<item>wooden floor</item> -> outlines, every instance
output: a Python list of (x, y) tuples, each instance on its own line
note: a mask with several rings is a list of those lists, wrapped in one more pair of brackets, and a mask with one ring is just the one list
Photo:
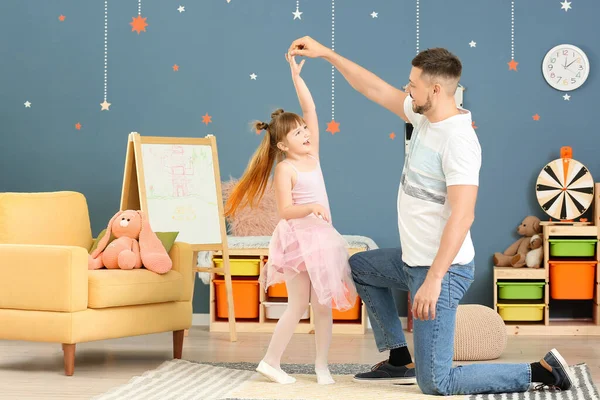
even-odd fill
[[(75, 374), (71, 377), (64, 376), (61, 344), (0, 341), (0, 399), (26, 398), (31, 399), (87, 399), (128, 381), (133, 377), (156, 367), (172, 356), (172, 334), (157, 334), (145, 336), (79, 344), (76, 353)], [(586, 361), (591, 370), (594, 382), (600, 382), (600, 337), (557, 337), (511, 336), (506, 350), (502, 357), (492, 362), (528, 362), (537, 361), (552, 347), (557, 347), (570, 365)], [(264, 353), (270, 338), (270, 334), (238, 334), (238, 342), (230, 343), (227, 334), (210, 334), (205, 327), (193, 327), (184, 343), (183, 358), (194, 361), (229, 362), (243, 361), (257, 363)], [(330, 363), (375, 363), (387, 356), (376, 351), (372, 333), (362, 336), (334, 336), (330, 352)], [(299, 334), (294, 336), (284, 357), (283, 363), (311, 363), (314, 359), (314, 335)], [(412, 334), (407, 334), (408, 342), (412, 343)]]

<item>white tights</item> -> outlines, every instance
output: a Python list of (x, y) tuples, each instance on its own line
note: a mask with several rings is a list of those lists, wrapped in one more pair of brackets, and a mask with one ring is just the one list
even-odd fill
[(316, 353), (315, 366), (315, 371), (319, 383), (324, 384), (334, 383), (328, 368), (328, 353), (332, 335), (332, 311), (330, 306), (323, 305), (318, 302), (317, 296), (313, 289), (307, 272), (301, 272), (286, 283), (288, 295), (288, 306), (276, 326), (267, 351), (262, 361), (267, 364), (266, 368), (270, 367), (275, 371), (270, 375), (276, 375), (275, 379), (271, 376), (269, 378), (280, 383), (292, 383), (293, 379), (280, 369), (280, 363), (283, 353), (292, 337), (296, 327), (307, 308), (311, 297), (314, 316)]

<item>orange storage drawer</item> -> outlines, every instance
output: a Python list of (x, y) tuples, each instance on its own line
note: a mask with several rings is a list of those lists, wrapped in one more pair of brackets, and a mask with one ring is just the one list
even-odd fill
[(284, 282), (281, 283), (272, 285), (267, 289), (267, 293), (269, 297), (271, 297), (284, 298), (288, 296), (286, 286)]
[[(253, 319), (259, 317), (259, 284), (258, 280), (244, 280), (232, 279), (233, 294), (235, 315), (236, 319)], [(222, 318), (228, 318), (228, 314), (227, 293), (224, 279), (214, 279), (215, 289), (215, 297), (217, 312), (217, 317)]]
[[(361, 301), (358, 296), (354, 307), (348, 310), (342, 312), (334, 308), (332, 310), (332, 320), (355, 320), (359, 319), (360, 315)], [(333, 306), (335, 307), (335, 302), (333, 302)]]
[(549, 261), (550, 267), (550, 294), (553, 299), (570, 300), (589, 300), (594, 298), (596, 265), (597, 261)]

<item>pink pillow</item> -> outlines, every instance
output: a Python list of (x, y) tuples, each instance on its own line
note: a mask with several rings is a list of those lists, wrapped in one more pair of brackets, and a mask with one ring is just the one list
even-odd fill
[[(249, 206), (238, 209), (235, 216), (226, 219), (228, 226), (228, 234), (235, 236), (271, 236), (276, 226), (280, 219), (277, 212), (275, 196), (272, 180), (269, 180), (264, 195), (259, 203), (252, 208)], [(230, 180), (222, 183), (222, 194), (224, 203), (227, 201), (228, 197), (238, 180), (232, 177)]]

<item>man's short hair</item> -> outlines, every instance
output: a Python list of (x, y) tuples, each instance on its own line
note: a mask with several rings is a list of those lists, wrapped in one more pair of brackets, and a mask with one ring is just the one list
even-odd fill
[(458, 57), (453, 54), (445, 48), (432, 48), (421, 52), (413, 58), (412, 63), (414, 67), (420, 68), (425, 79), (427, 78), (432, 79), (439, 78), (454, 83), (454, 90), (455, 90), (462, 73), (462, 64)]

